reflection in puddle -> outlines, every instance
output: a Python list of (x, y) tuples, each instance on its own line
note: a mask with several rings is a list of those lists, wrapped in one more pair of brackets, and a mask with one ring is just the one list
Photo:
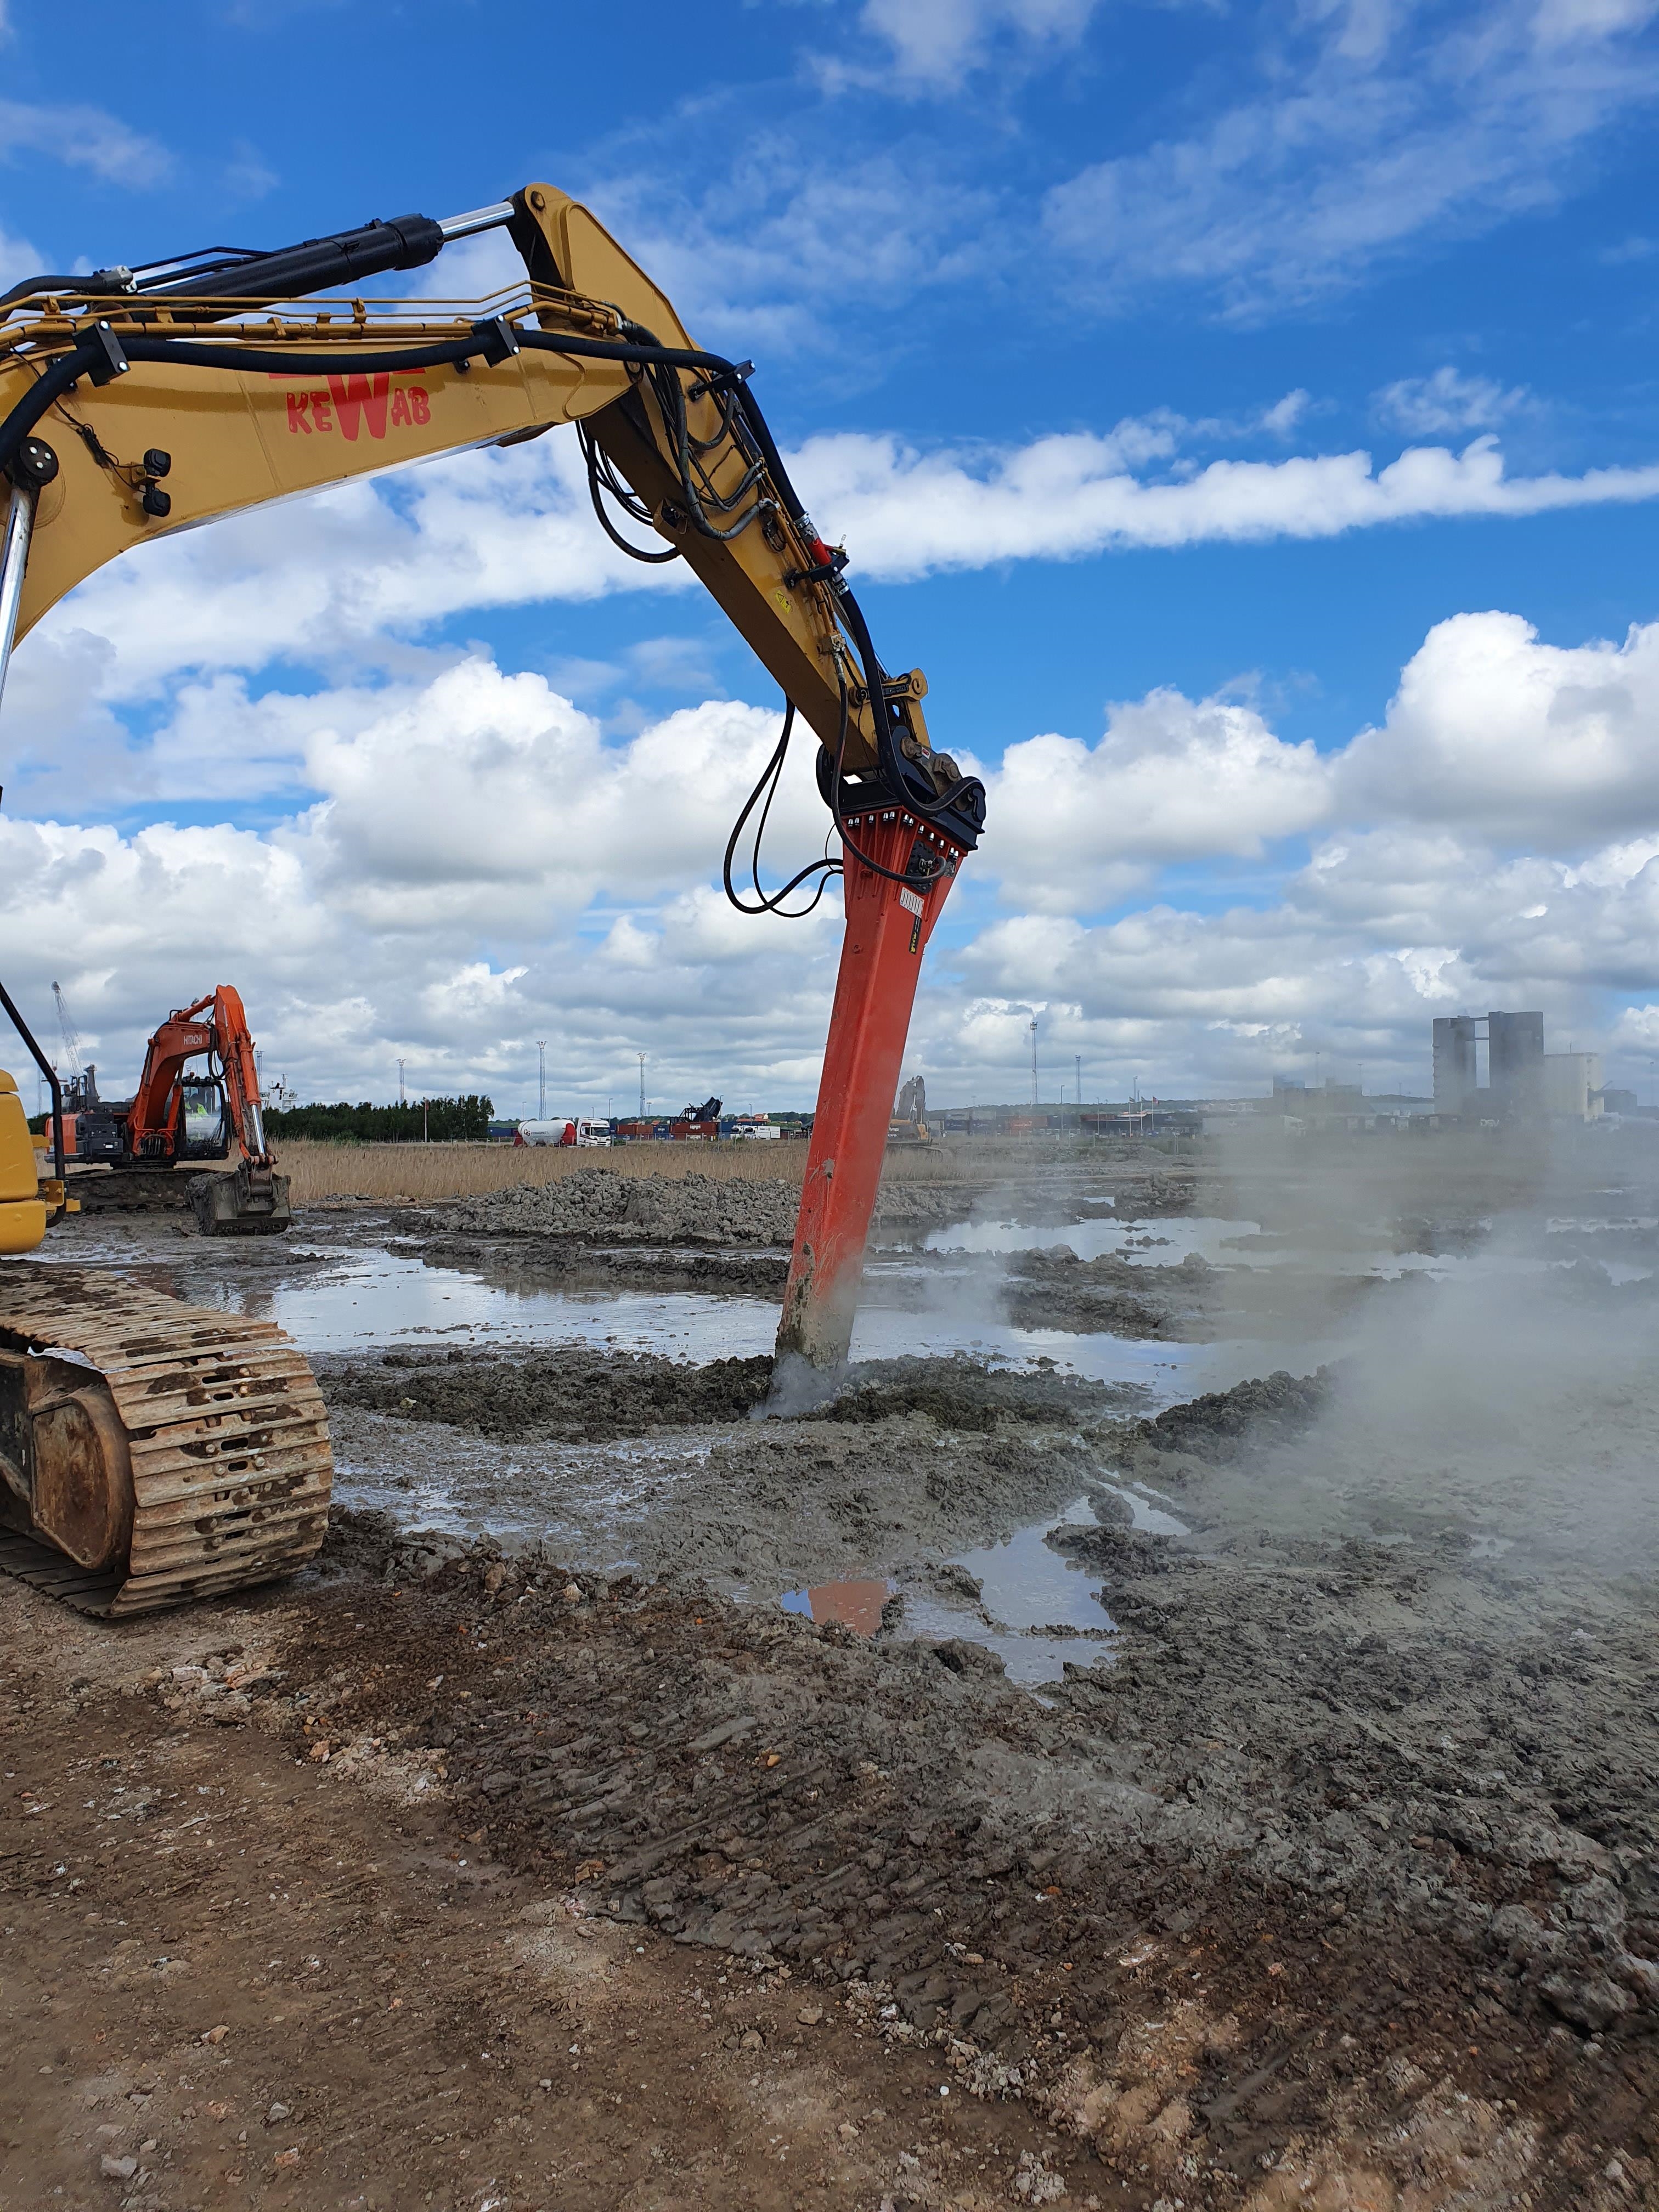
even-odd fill
[(836, 1581), (784, 1593), (780, 1602), (784, 1610), (807, 1616), (817, 1623), (837, 1621), (867, 1637), (875, 1634), (881, 1626), (883, 1610), (893, 1591), (894, 1585), (885, 1578)]
[(495, 1345), (580, 1341), (627, 1351), (654, 1351), (672, 1358), (695, 1362), (769, 1349), (777, 1328), (777, 1307), (760, 1300), (687, 1292), (594, 1294), (501, 1288), (453, 1269), (428, 1267), (418, 1261), (378, 1251), (324, 1277), (260, 1286), (231, 1281), (201, 1285), (195, 1298), (240, 1315), (276, 1322), (305, 1352), (348, 1351), (426, 1338), (481, 1339)]
[(1060, 1680), (1066, 1662), (1086, 1667), (1109, 1655), (1116, 1626), (1105, 1609), (1098, 1577), (1046, 1545), (1047, 1534), (1063, 1526), (1093, 1526), (1097, 1519), (1086, 1498), (1078, 1498), (1056, 1516), (1020, 1530), (1006, 1542), (963, 1553), (951, 1563), (980, 1585), (980, 1609), (971, 1611), (934, 1596), (907, 1592), (902, 1634), (936, 1640), (958, 1638), (981, 1644), (1001, 1658), (1009, 1680), (1026, 1686)]
[(1224, 1262), (1226, 1242), (1243, 1234), (1259, 1234), (1259, 1224), (1243, 1219), (1182, 1215), (1143, 1221), (1110, 1218), (1081, 1223), (1045, 1225), (1009, 1222), (960, 1222), (928, 1233), (921, 1248), (928, 1251), (997, 1254), (1065, 1247), (1085, 1262), (1109, 1255), (1120, 1256), (1133, 1264), (1164, 1267), (1177, 1265), (1191, 1253), (1217, 1265)]

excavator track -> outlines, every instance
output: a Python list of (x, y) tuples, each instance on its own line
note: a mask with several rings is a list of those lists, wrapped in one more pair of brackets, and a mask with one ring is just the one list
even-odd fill
[(86, 1566), (38, 1537), (0, 1529), (0, 1567), (87, 1613), (115, 1619), (235, 1590), (291, 1572), (317, 1553), (325, 1532), (332, 1472), (325, 1407), (307, 1363), (276, 1326), (191, 1306), (103, 1272), (53, 1265), (9, 1267), (0, 1283), (0, 1355), (15, 1374), (27, 1370), (46, 1412), (67, 1401), (46, 1395), (40, 1376), (102, 1382), (118, 1425), (100, 1467), (122, 1462), (118, 1480), (131, 1486), (131, 1533), (122, 1557)]

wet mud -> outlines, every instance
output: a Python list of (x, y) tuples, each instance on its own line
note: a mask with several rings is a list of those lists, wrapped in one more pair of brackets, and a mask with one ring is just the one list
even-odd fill
[[(866, 2199), (969, 2212), (1012, 2202), (1415, 2212), (1659, 2204), (1659, 1493), (1652, 1472), (1659, 1390), (1650, 1350), (1659, 1260), (1659, 1173), (1633, 1148), (1542, 1158), (1406, 1145), (1328, 1158), (1307, 1147), (1160, 1169), (1080, 1164), (927, 1192), (909, 1231), (884, 1234), (866, 1289), (900, 1313), (984, 1303), (1063, 1337), (1240, 1342), (1257, 1373), (1228, 1391), (1091, 1383), (1045, 1353), (1013, 1366), (958, 1357), (871, 1364), (822, 1400), (780, 1401), (767, 1358), (682, 1360), (578, 1345), (384, 1349), (318, 1359), (342, 1470), (330, 1543), (305, 1584), (235, 1607), (221, 1640), (260, 1654), (259, 1670), (153, 1686), (167, 1715), (259, 1729), (349, 1787), (420, 1789), (456, 1842), (571, 1915), (810, 1998), (898, 2059), (926, 2055), (933, 2087), (1040, 2123), (994, 2186), (921, 2140)], [(565, 1269), (603, 1297), (607, 1270), (777, 1266), (779, 1249), (695, 1211), (623, 1234), (456, 1226), (451, 1208), (382, 1224), (404, 1253), (465, 1273)], [(975, 1253), (921, 1249), (956, 1223), (1035, 1231)], [(1146, 1233), (1091, 1259), (1062, 1241), (1105, 1219), (1146, 1220)], [(1184, 1214), (1216, 1218), (1204, 1252), (1177, 1259)]]

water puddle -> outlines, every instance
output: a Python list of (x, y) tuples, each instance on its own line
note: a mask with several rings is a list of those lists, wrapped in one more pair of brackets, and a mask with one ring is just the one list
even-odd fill
[(959, 1638), (980, 1644), (1001, 1658), (1009, 1680), (1027, 1686), (1060, 1680), (1066, 1663), (1087, 1667), (1110, 1653), (1116, 1626), (1103, 1602), (1103, 1587), (1097, 1574), (1049, 1547), (1044, 1540), (1050, 1530), (1066, 1526), (1094, 1526), (1097, 1519), (1085, 1497), (1041, 1523), (1018, 1530), (1005, 1542), (963, 1553), (949, 1564), (980, 1587), (979, 1609), (920, 1590), (907, 1590), (900, 1635), (939, 1640)]
[(1121, 1257), (1129, 1263), (1160, 1267), (1176, 1266), (1191, 1254), (1216, 1265), (1224, 1264), (1226, 1241), (1237, 1236), (1259, 1234), (1258, 1223), (1223, 1218), (1179, 1216), (1146, 1221), (1106, 1218), (1096, 1221), (1034, 1226), (1028, 1223), (963, 1221), (928, 1233), (921, 1248), (927, 1251), (999, 1254), (1064, 1247), (1085, 1261), (1109, 1255)]
[[(483, 1343), (522, 1348), (571, 1341), (625, 1352), (648, 1352), (690, 1363), (770, 1352), (775, 1337), (779, 1308), (770, 1301), (702, 1292), (559, 1291), (489, 1285), (463, 1271), (428, 1266), (418, 1260), (371, 1250), (340, 1266), (277, 1282), (194, 1279), (187, 1286), (191, 1301), (247, 1318), (275, 1322), (307, 1352), (350, 1352), (403, 1344)], [(1139, 1386), (1158, 1405), (1203, 1390), (1224, 1389), (1261, 1370), (1261, 1347), (1246, 1341), (1192, 1345), (1015, 1327), (995, 1320), (912, 1314), (869, 1306), (858, 1317), (851, 1350), (854, 1361), (969, 1355), (1018, 1370), (1044, 1366), (1094, 1381)]]
[(1116, 1498), (1129, 1510), (1131, 1528), (1136, 1532), (1171, 1536), (1186, 1536), (1191, 1533), (1188, 1525), (1153, 1500), (1168, 1497), (1141, 1482), (1121, 1485), (1107, 1481), (1101, 1484), (1102, 1490)]
[(881, 1627), (883, 1612), (896, 1588), (886, 1577), (836, 1581), (784, 1593), (780, 1601), (783, 1610), (805, 1616), (820, 1623), (836, 1621), (865, 1636), (873, 1636)]
[(227, 1281), (204, 1284), (192, 1292), (195, 1301), (249, 1318), (274, 1321), (306, 1352), (344, 1352), (432, 1339), (463, 1341), (470, 1338), (518, 1346), (576, 1341), (626, 1351), (652, 1351), (690, 1362), (769, 1350), (777, 1328), (777, 1307), (765, 1301), (693, 1292), (566, 1292), (495, 1286), (458, 1270), (429, 1267), (418, 1260), (376, 1252), (325, 1275), (276, 1284)]

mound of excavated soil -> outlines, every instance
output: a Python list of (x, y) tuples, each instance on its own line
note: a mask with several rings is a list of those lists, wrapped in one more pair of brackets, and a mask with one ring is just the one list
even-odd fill
[(438, 1423), (495, 1439), (529, 1436), (595, 1442), (655, 1428), (740, 1419), (764, 1399), (771, 1385), (771, 1358), (726, 1358), (695, 1366), (654, 1355), (602, 1352), (574, 1344), (520, 1358), (387, 1353), (373, 1364), (317, 1364), (328, 1403), (398, 1415), (404, 1419)]
[(1266, 1377), (1250, 1379), (1225, 1392), (1203, 1395), (1170, 1408), (1141, 1428), (1139, 1441), (1158, 1451), (1186, 1453), (1212, 1462), (1230, 1459), (1248, 1443), (1252, 1449), (1263, 1449), (1306, 1430), (1324, 1409), (1328, 1398), (1328, 1370), (1322, 1370), (1311, 1377), (1297, 1377), (1281, 1369)]
[(1099, 1473), (1089, 1447), (1076, 1435), (1030, 1438), (1000, 1434), (968, 1438), (915, 1415), (869, 1425), (815, 1419), (745, 1425), (680, 1477), (663, 1502), (630, 1531), (630, 1553), (647, 1571), (682, 1585), (706, 1583), (763, 1594), (822, 1582), (884, 1576), (898, 1565), (1000, 1540), (1084, 1492)]
[(472, 1271), (486, 1282), (526, 1291), (544, 1288), (611, 1291), (641, 1289), (657, 1293), (687, 1291), (781, 1299), (789, 1262), (783, 1252), (650, 1247), (623, 1250), (565, 1237), (522, 1235), (506, 1240), (473, 1236), (392, 1242), (388, 1248), (397, 1255), (421, 1259), (426, 1265)]
[[(594, 1443), (660, 1428), (741, 1420), (768, 1400), (774, 1363), (766, 1354), (691, 1364), (652, 1354), (618, 1352), (568, 1345), (523, 1354), (387, 1352), (370, 1361), (318, 1358), (313, 1364), (327, 1403), (445, 1425), (493, 1438), (544, 1437)], [(1058, 1373), (1003, 1373), (964, 1358), (872, 1363), (853, 1369), (833, 1398), (800, 1408), (817, 1422), (878, 1424), (908, 1416), (926, 1416), (940, 1429), (985, 1432), (1010, 1423), (1069, 1428), (1133, 1409), (1138, 1393)]]
[(719, 1245), (789, 1243), (793, 1238), (799, 1193), (793, 1183), (780, 1179), (632, 1176), (609, 1169), (585, 1169), (542, 1186), (518, 1185), (455, 1206), (451, 1218), (460, 1230), (493, 1236), (562, 1237), (601, 1241)]

